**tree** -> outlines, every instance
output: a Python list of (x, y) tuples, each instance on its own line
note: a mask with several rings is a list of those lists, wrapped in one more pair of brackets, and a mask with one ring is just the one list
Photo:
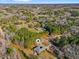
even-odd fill
[(73, 36), (69, 37), (65, 38), (67, 37), (61, 37), (61, 39), (56, 39), (55, 42), (59, 47), (62, 47), (69, 44), (71, 45), (74, 44), (79, 45), (79, 36)]
[(68, 29), (67, 28), (66, 26), (61, 27), (63, 26), (58, 25), (54, 25), (53, 22), (47, 22), (44, 27), (45, 30), (48, 31), (49, 35), (51, 35), (51, 33), (60, 34), (65, 33), (63, 32)]
[(12, 52), (13, 54), (13, 48), (6, 48), (6, 52), (9, 56)]
[(75, 11), (69, 11), (71, 12), (71, 16), (75, 16), (73, 17), (78, 16), (79, 16), (79, 11), (77, 10)]
[(44, 29), (49, 32), (49, 34), (50, 36), (53, 31), (53, 27), (51, 23), (49, 22), (45, 24)]
[(30, 47), (30, 45), (32, 45), (35, 40), (38, 36), (38, 33), (32, 32), (25, 28), (20, 28), (22, 29), (18, 30), (13, 38), (13, 40), (18, 41), (20, 43), (24, 42), (23, 43), (23, 46), (26, 47)]

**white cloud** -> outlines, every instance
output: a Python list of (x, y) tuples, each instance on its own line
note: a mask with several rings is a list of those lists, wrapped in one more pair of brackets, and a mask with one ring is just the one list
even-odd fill
[(20, 2), (28, 2), (32, 0), (15, 0), (13, 1)]

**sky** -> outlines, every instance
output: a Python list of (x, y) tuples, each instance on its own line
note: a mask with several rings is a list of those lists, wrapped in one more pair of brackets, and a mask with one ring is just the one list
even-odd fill
[(79, 3), (79, 0), (0, 0), (0, 3), (18, 3), (31, 4), (57, 4), (70, 3)]

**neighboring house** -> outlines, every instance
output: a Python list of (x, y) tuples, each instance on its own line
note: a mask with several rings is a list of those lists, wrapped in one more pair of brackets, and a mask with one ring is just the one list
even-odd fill
[(71, 33), (71, 34), (75, 35), (79, 34), (79, 26), (73, 26), (69, 29)]
[(55, 24), (58, 25), (68, 25), (68, 23), (66, 19), (61, 18), (61, 19), (55, 21)]
[(27, 16), (20, 16), (20, 19), (24, 20), (28, 20), (29, 17)]
[(66, 57), (68, 58), (66, 59), (79, 59), (79, 46), (77, 45), (71, 44), (73, 45), (67, 45), (64, 47), (63, 48), (63, 52), (64, 52)]

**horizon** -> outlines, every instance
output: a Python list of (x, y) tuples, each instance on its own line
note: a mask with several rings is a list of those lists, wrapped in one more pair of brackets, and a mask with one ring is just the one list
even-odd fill
[(79, 4), (79, 0), (0, 0), (0, 4)]

